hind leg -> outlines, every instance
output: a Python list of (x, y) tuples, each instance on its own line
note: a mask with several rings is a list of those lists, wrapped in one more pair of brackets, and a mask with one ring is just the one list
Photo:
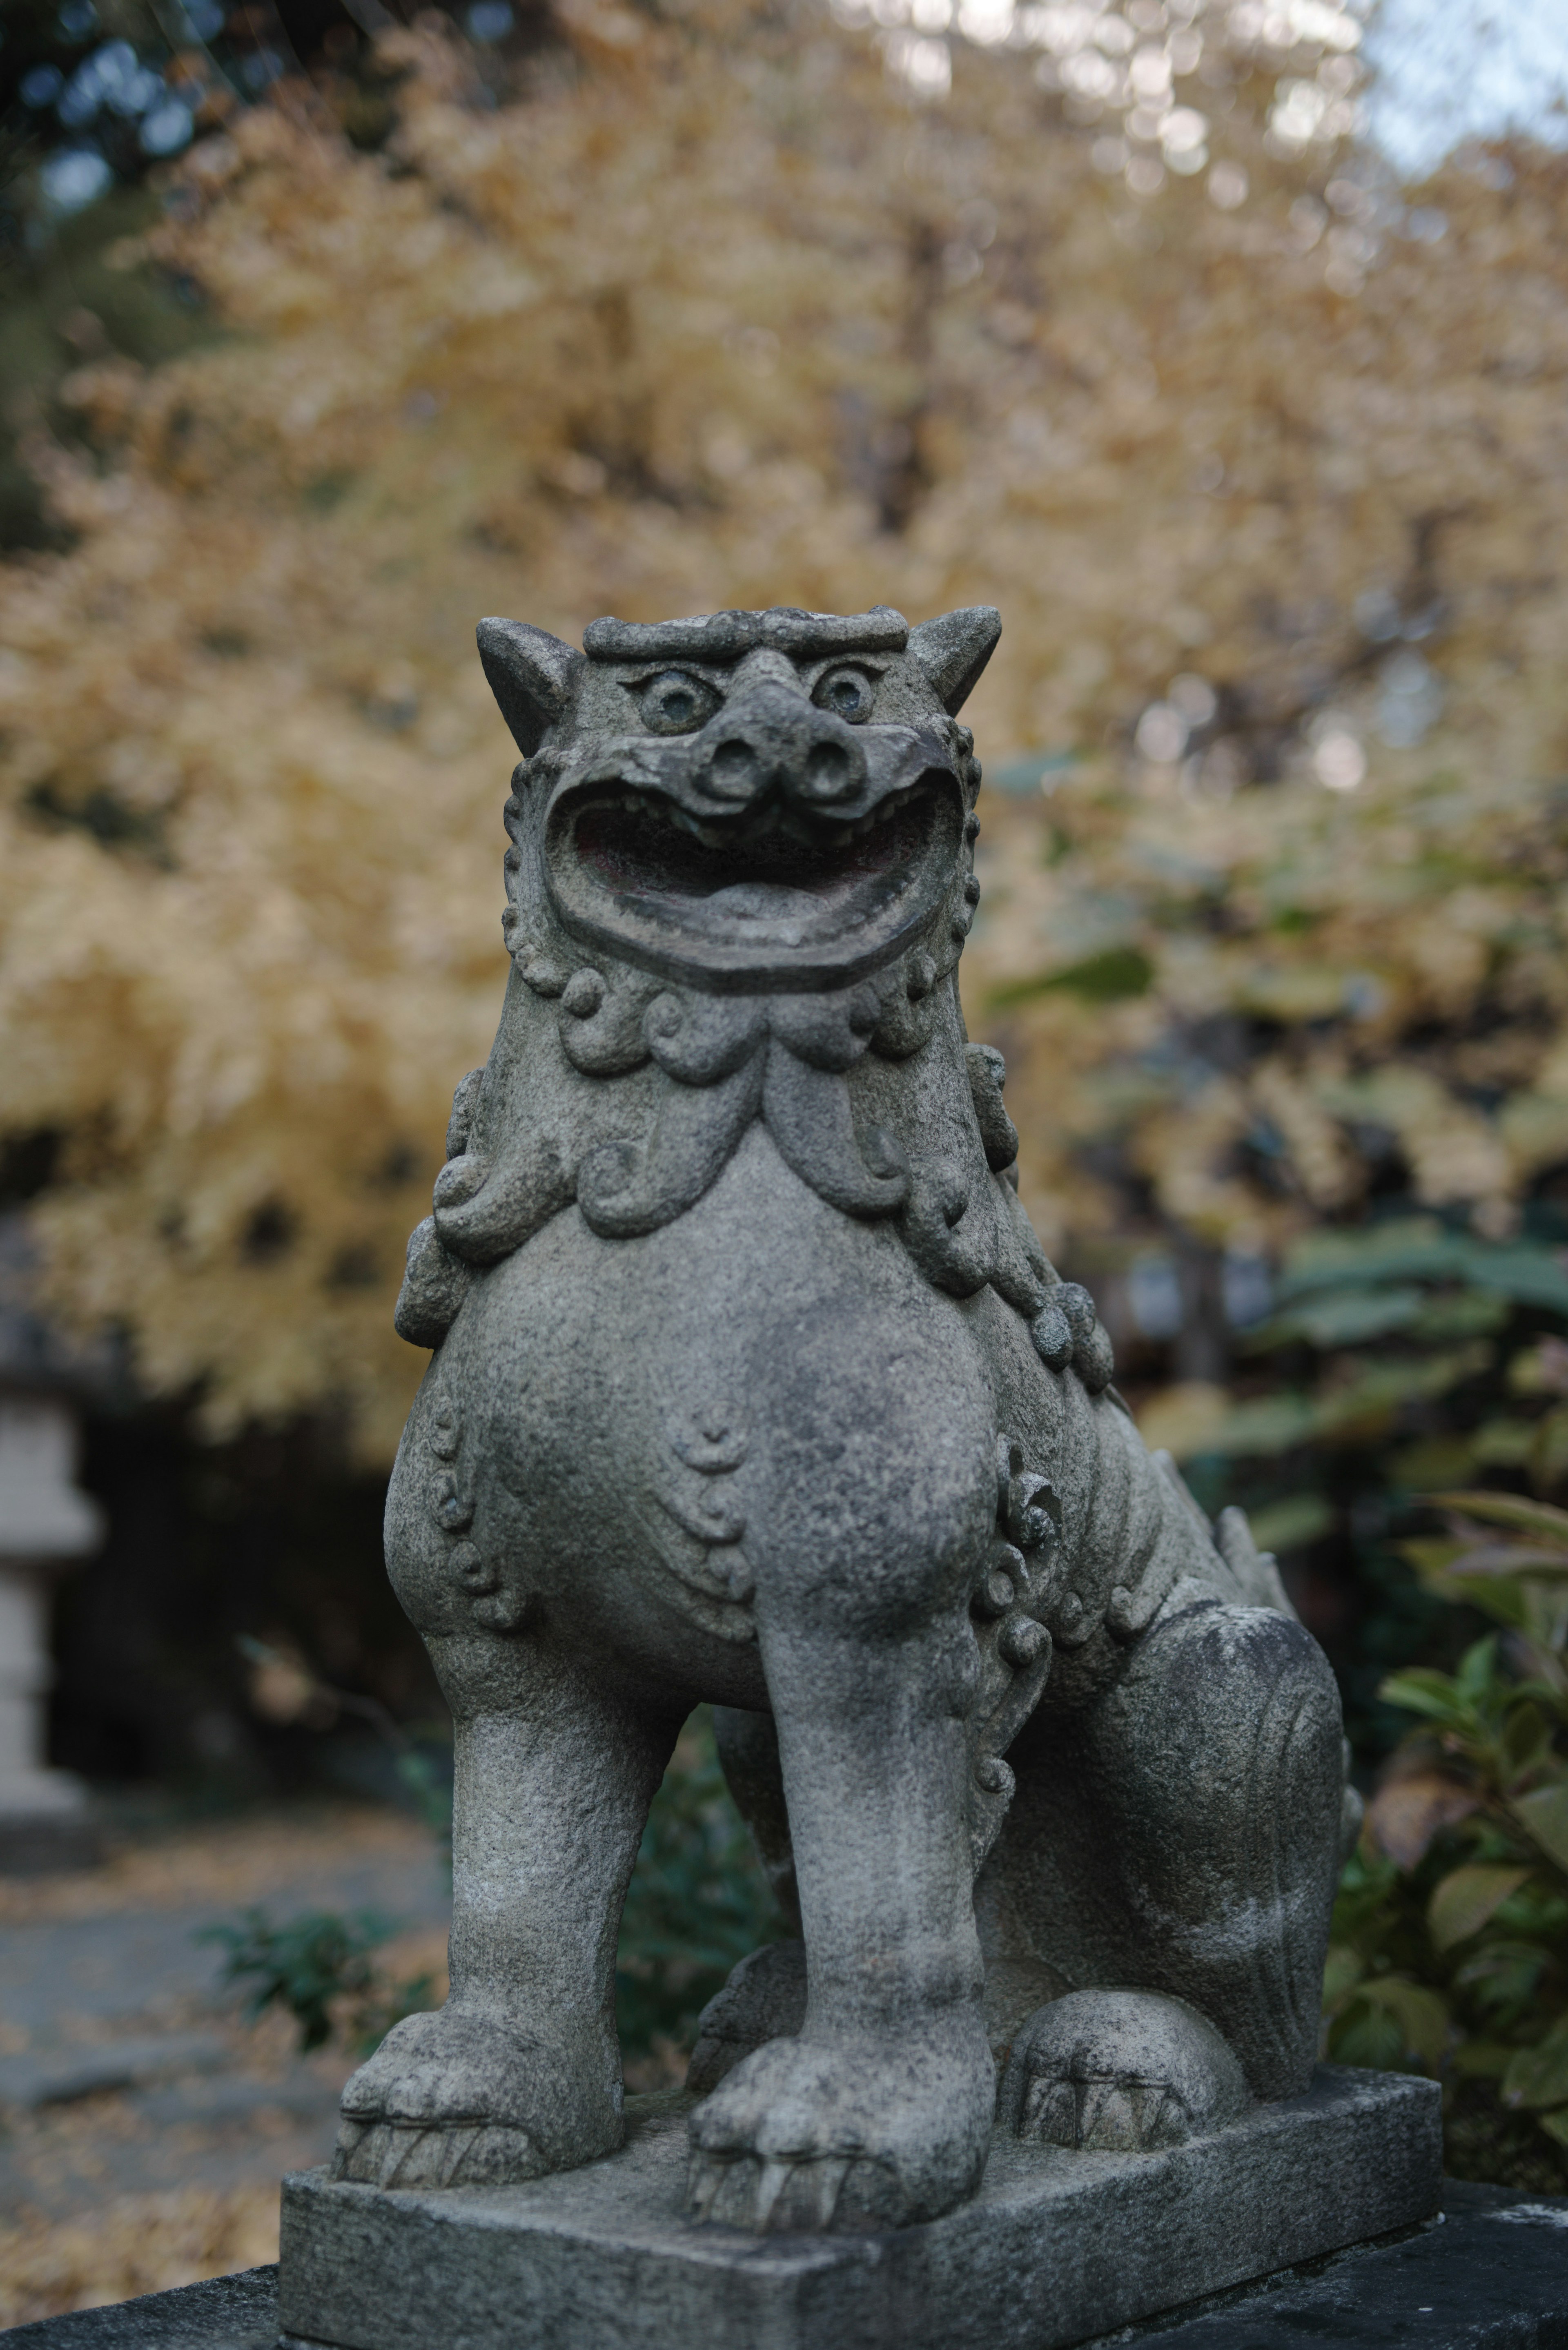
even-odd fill
[[(1269, 1610), (1202, 1603), (1155, 1621), (1112, 1686), (1081, 1715), (1037, 1723), (1014, 1750), (1018, 1794), (976, 1896), (988, 1949), (1053, 1963), (1075, 1987), (1139, 1988), (1184, 2002), (1223, 2035), (1256, 2098), (1298, 2095), (1309, 2083), (1315, 2051), (1324, 1959), (1339, 1862), (1343, 1734), (1337, 1690), (1322, 1651), (1296, 1622)], [(1127, 2022), (1127, 2079), (1145, 2081), (1170, 2018), (1151, 2012), (1149, 2051)], [(1032, 2059), (1023, 2034), (1016, 2054), (1038, 2071), (1061, 2066), (1061, 2035), (1047, 2034)]]

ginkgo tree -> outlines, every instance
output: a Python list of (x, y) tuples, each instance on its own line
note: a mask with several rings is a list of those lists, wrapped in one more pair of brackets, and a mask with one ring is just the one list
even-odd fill
[(11, 562), (0, 580), (0, 1130), (53, 1140), (52, 1176), (32, 1203), (57, 1313), (127, 1331), (146, 1388), (198, 1395), (209, 1430), (338, 1406), (368, 1459), (387, 1457), (420, 1363), (389, 1328), (404, 1235), (421, 1210), (452, 1084), (486, 1051), (501, 977), (498, 815), (511, 754), (471, 650), (476, 616), (508, 611), (572, 636), (587, 619), (785, 601), (823, 608), (999, 603), (1007, 635), (971, 712), (991, 769), (986, 903), (966, 973), (971, 1024), (1007, 1044), (1031, 1199), (1053, 1249), (1115, 1276), (1111, 1236), (1262, 1256), (1365, 1200), (1367, 1132), (1388, 1135), (1416, 1197), (1501, 1233), (1568, 1142), (1554, 766), (1561, 754), (1564, 167), (1529, 149), (1462, 157), (1412, 200), (1354, 140), (1356, 19), (1333, 5), (888, 6), (868, 18), (711, 1), (659, 14), (563, 0), (557, 33), (501, 102), (440, 19), (381, 37), (398, 123), (379, 152), (354, 149), (321, 92), (287, 78), (172, 167), (162, 225), (112, 257), (199, 286), (217, 332), (202, 348), (146, 370), (110, 352), (78, 369), (26, 449), (72, 546)]

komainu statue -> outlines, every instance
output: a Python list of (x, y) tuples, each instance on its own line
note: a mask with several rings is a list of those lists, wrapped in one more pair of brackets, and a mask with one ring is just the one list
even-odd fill
[(397, 1326), (431, 1355), (390, 1482), (386, 1548), (396, 1591), (426, 1642), (456, 1722), (455, 1899), (447, 2005), (401, 2022), (346, 2088), (335, 2176), (401, 2188), (515, 2181), (593, 2159), (621, 2142), (623, 2087), (612, 2004), (618, 1921), (650, 1799), (690, 1709), (712, 1701), (725, 1770), (798, 1937), (751, 1956), (707, 2011), (691, 2073), (689, 2208), (694, 2218), (759, 2230), (888, 2228), (938, 2216), (975, 2191), (996, 2126), (1070, 2148), (1168, 2147), (1307, 2086), (1346, 1796), (1336, 1687), (1236, 1510), (1210, 1525), (1167, 1457), (1148, 1455), (1112, 1384), (1112, 1350), (1088, 1294), (1050, 1266), (1021, 1206), (1001, 1055), (966, 1039), (956, 972), (975, 908), (978, 764), (959, 713), (1001, 633), (992, 609), (961, 609), (911, 628), (888, 608), (846, 619), (786, 608), (645, 625), (595, 621), (581, 652), (527, 625), (481, 624), (483, 667), (523, 755), (506, 806), (509, 985), (490, 1060), (459, 1084), (431, 1215), (411, 1239)]

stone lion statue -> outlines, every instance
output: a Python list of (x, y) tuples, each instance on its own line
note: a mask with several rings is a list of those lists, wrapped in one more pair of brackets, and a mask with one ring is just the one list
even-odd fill
[(956, 973), (975, 909), (978, 763), (959, 713), (1001, 633), (994, 610), (960, 609), (916, 627), (882, 607), (854, 618), (785, 608), (587, 629), (583, 651), (507, 619), (480, 625), (483, 667), (523, 755), (506, 806), (509, 984), (491, 1058), (458, 1086), (432, 1214), (411, 1238), (397, 1327), (432, 1356), (400, 1446), (386, 1512), (389, 1575), (429, 1649), (456, 1723), (454, 1905), (448, 2003), (400, 2022), (345, 2089), (336, 2176), (400, 2187), (515, 2181), (588, 2161), (621, 2142), (622, 2082), (612, 2002), (618, 1922), (649, 1805), (684, 1718), (711, 1700), (728, 1778), (799, 1938), (752, 1956), (706, 2013), (691, 2071), (690, 2211), (749, 2229), (888, 2228), (940, 2215), (976, 2189), (996, 2127), (1074, 2148), (1169, 2145), (1307, 2085), (1345, 1804), (1336, 1687), (1236, 1510), (1212, 1526), (1121, 1404), (1091, 1296), (1052, 1269), (1021, 1206), (1001, 1055), (966, 1040)]

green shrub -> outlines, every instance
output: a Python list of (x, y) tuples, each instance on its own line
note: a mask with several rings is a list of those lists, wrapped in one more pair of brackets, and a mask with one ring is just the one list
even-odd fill
[(369, 1954), (395, 1930), (389, 1921), (369, 1910), (349, 1918), (325, 1912), (307, 1912), (277, 1925), (258, 1907), (235, 1922), (205, 1928), (196, 1938), (225, 1948), (224, 1981), (250, 1986), (245, 2012), (253, 2021), (275, 2005), (295, 2018), (302, 2052), (313, 2051), (336, 2037), (361, 2057), (370, 2054), (400, 2017), (431, 2006), (429, 1974), (398, 1981), (378, 1970)]
[(1384, 1681), (1383, 1700), (1418, 1720), (1396, 1752), (1369, 1812), (1366, 1835), (1342, 1881), (1325, 1978), (1326, 2052), (1344, 2063), (1422, 2069), (1445, 2082), (1450, 2168), (1536, 2189), (1568, 2185), (1568, 1512), (1516, 1494), (1461, 1491), (1435, 1497), (1450, 1512), (1447, 1534), (1403, 1545), (1423, 1583), (1439, 1598), (1478, 1609), (1502, 1627), (1470, 1647), (1453, 1673), (1413, 1667)]
[(651, 1810), (623, 1915), (618, 1961), (617, 2012), (623, 2053), (632, 2064), (663, 2054), (671, 2071), (676, 2052), (690, 2047), (698, 2014), (741, 1959), (785, 1930), (757, 1857), (730, 1796), (715, 1748), (710, 1711), (702, 1707), (687, 1724)]

